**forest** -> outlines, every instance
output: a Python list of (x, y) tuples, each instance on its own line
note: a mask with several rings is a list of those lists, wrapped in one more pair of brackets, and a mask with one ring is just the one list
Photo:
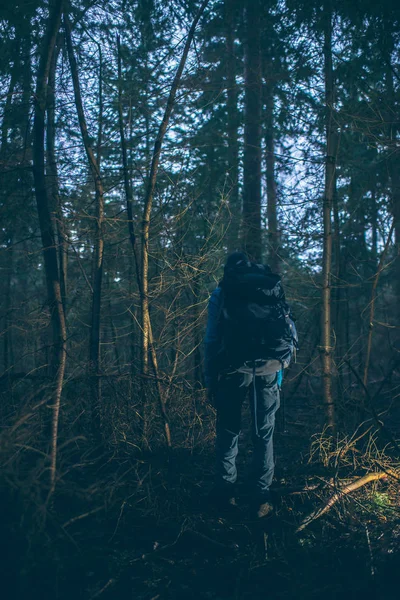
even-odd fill
[[(0, 7), (0, 465), (0, 499), (2, 534), (2, 597), (6, 599), (66, 599), (217, 600), (374, 598), (380, 600), (398, 599), (400, 552), (400, 9), (392, 0), (18, 0), (4, 0)], [(276, 465), (273, 486), (274, 514), (261, 521), (249, 518), (246, 473), (252, 450), (248, 404), (244, 406), (238, 465), (239, 514), (219, 515), (207, 501), (214, 478), (216, 409), (208, 400), (204, 366), (204, 344), (210, 295), (219, 283), (228, 254), (243, 250), (254, 262), (267, 265), (281, 277), (299, 337), (298, 353), (284, 373), (274, 438)]]

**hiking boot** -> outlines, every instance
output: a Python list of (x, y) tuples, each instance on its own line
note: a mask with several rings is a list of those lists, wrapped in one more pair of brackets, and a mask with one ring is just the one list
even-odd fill
[(261, 503), (258, 506), (256, 513), (256, 518), (260, 519), (272, 514), (273, 510), (273, 506), (271, 502), (269, 501), (265, 501)]
[(272, 514), (274, 508), (271, 495), (271, 494), (268, 490), (254, 499), (255, 504), (254, 505), (254, 515), (256, 519), (261, 519), (268, 516)]

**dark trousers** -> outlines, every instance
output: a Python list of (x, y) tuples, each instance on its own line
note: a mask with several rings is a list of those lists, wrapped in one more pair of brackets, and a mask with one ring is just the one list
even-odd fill
[(277, 381), (277, 375), (256, 376), (249, 387), (240, 387), (244, 377), (242, 373), (234, 373), (220, 377), (216, 396), (217, 418), (216, 463), (216, 485), (223, 490), (229, 491), (237, 478), (236, 459), (238, 452), (238, 443), (241, 426), (241, 412), (244, 399), (248, 393), (252, 417), (253, 459), (252, 481), (256, 497), (261, 501), (269, 498), (269, 489), (273, 480), (274, 468), (273, 437), (275, 422), (275, 414), (279, 406), (279, 391)]

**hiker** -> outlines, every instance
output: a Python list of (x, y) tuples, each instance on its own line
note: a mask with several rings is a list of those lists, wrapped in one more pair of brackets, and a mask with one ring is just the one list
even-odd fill
[(249, 393), (252, 418), (253, 460), (252, 484), (253, 490), (252, 499), (257, 517), (262, 518), (273, 511), (270, 490), (274, 472), (273, 436), (275, 421), (275, 414), (280, 404), (279, 390), (284, 367), (288, 366), (297, 342), (297, 336), (294, 324), (290, 317), (279, 275), (274, 274), (269, 267), (251, 263), (244, 252), (234, 252), (227, 259), (222, 280), (211, 295), (208, 307), (208, 318), (205, 342), (205, 376), (209, 399), (217, 410), (216, 445), (216, 482), (211, 497), (219, 509), (235, 508), (235, 484), (237, 477), (236, 461), (241, 423), (241, 408), (245, 398)]

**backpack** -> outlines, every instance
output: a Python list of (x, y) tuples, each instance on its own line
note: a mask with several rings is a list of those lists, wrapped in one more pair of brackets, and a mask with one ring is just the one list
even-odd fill
[(267, 266), (242, 261), (233, 268), (226, 270), (222, 281), (220, 285), (224, 296), (222, 314), (223, 351), (227, 365), (237, 369), (243, 366), (249, 366), (253, 367), (257, 364), (270, 363), (271, 371), (277, 371), (288, 366), (297, 346), (297, 334), (294, 322), (290, 317), (290, 310), (285, 298), (279, 275), (272, 273), (271, 269)]

